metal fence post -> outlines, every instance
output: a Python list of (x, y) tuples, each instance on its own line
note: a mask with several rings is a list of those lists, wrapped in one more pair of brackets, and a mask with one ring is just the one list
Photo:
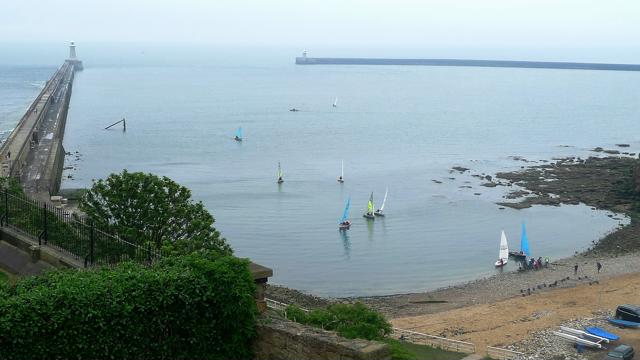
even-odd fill
[(89, 257), (90, 261), (90, 264), (93, 265), (94, 261), (94, 226), (93, 222), (91, 222), (90, 231), (90, 253)]
[(44, 238), (45, 246), (48, 242), (48, 222), (47, 217), (48, 219), (47, 212), (47, 205), (45, 202), (43, 207), (44, 225), (44, 230), (43, 235), (44, 233)]
[(9, 224), (9, 216), (8, 197), (8, 190), (6, 187), (4, 193), (5, 211), (4, 218), (5, 226), (8, 226)]

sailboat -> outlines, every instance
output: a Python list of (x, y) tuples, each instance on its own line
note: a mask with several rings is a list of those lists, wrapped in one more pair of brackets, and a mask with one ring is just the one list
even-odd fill
[(280, 184), (284, 182), (283, 176), (283, 172), (282, 171), (280, 162), (278, 162), (277, 180), (277, 183)]
[(335, 108), (336, 106), (337, 108), (338, 99), (337, 97), (336, 97), (332, 106)]
[(342, 161), (341, 166), (341, 175), (338, 177), (337, 181), (340, 183), (344, 183), (344, 161)]
[(349, 212), (350, 206), (350, 197), (349, 197), (346, 203), (342, 216), (339, 221), (339, 229), (342, 230), (346, 230), (350, 228), (351, 224), (351, 223), (348, 219)]
[(239, 142), (241, 142), (243, 139), (243, 134), (242, 127), (239, 127), (236, 132), (234, 139), (235, 140)]
[(388, 189), (387, 187), (385, 193), (381, 207), (379, 209), (375, 211), (375, 215), (384, 217), (385, 216), (383, 212), (386, 202), (388, 193)]
[(372, 192), (369, 199), (367, 207), (367, 212), (362, 216), (368, 219), (375, 219), (374, 210), (373, 196), (373, 192)]
[(499, 252), (499, 257), (498, 261), (495, 262), (495, 266), (498, 267), (502, 267), (507, 264), (508, 260), (508, 253), (509, 255), (507, 240), (504, 230), (502, 230), (501, 234), (501, 238)]
[(515, 251), (509, 252), (509, 255), (517, 259), (518, 260), (525, 260), (526, 258), (531, 256), (529, 248), (528, 240), (525, 223), (523, 221), (522, 225), (521, 240), (520, 246), (520, 250), (519, 252)]

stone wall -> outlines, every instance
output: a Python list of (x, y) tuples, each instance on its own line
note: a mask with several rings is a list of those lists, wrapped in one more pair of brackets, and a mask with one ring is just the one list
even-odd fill
[(297, 360), (301, 359), (314, 360), (390, 360), (390, 350), (386, 344), (358, 339), (351, 340), (343, 338), (331, 332), (305, 326), (297, 323), (275, 318), (261, 318), (257, 326), (257, 337), (254, 341), (253, 346), (256, 360)]

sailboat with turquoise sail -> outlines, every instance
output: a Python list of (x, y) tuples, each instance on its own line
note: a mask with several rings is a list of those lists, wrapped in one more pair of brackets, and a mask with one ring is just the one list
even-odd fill
[(383, 217), (386, 215), (383, 213), (387, 198), (388, 194), (388, 189), (387, 187), (385, 193), (381, 207), (377, 210), (375, 212), (375, 216), (379, 216)]
[(351, 224), (352, 223), (348, 220), (350, 205), (350, 196), (347, 200), (342, 216), (339, 221), (339, 229), (342, 230), (346, 230), (350, 228)]
[(234, 140), (241, 142), (243, 139), (243, 134), (242, 127), (239, 127), (236, 132), (236, 134), (234, 138)]
[(524, 222), (522, 224), (520, 251), (515, 251), (509, 252), (509, 256), (511, 256), (517, 259), (518, 260), (525, 260), (526, 258), (531, 256), (526, 229), (526, 226)]
[(280, 162), (278, 162), (277, 180), (277, 183), (280, 184), (284, 182), (283, 175), (283, 171), (282, 171)]
[(375, 219), (374, 211), (373, 192), (372, 192), (370, 196), (370, 198), (367, 205), (367, 212), (362, 216), (368, 219)]

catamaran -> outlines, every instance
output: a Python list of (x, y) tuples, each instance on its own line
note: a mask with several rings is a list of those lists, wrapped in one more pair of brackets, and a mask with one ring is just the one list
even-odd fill
[(282, 171), (280, 162), (278, 162), (277, 180), (277, 183), (280, 184), (284, 182), (283, 176), (283, 172)]
[(367, 212), (362, 216), (368, 219), (375, 219), (374, 210), (373, 196), (373, 192), (372, 192), (369, 199), (367, 207)]
[(241, 142), (243, 139), (242, 131), (242, 127), (239, 127), (236, 132), (236, 134), (234, 138), (234, 140)]
[(344, 183), (344, 161), (342, 161), (341, 166), (341, 175), (338, 177), (337, 181), (340, 183)]
[(350, 228), (351, 224), (351, 223), (348, 219), (349, 212), (350, 206), (350, 197), (349, 197), (346, 203), (342, 216), (339, 221), (339, 229), (342, 230), (346, 230)]
[(526, 258), (531, 256), (529, 248), (528, 240), (525, 223), (523, 221), (522, 225), (521, 240), (520, 247), (520, 251), (513, 251), (509, 252), (509, 256), (511, 256), (517, 259), (518, 260), (525, 260)]
[(378, 210), (375, 211), (375, 215), (384, 217), (385, 216), (383, 212), (386, 203), (388, 192), (388, 188), (386, 188), (385, 194), (383, 200), (383, 202), (381, 206)]
[(499, 252), (499, 257), (498, 261), (495, 262), (495, 266), (498, 267), (502, 267), (507, 264), (508, 260), (508, 253), (509, 255), (507, 240), (504, 230), (502, 230), (501, 234), (501, 238)]
[(337, 97), (336, 97), (332, 106), (335, 108), (336, 106), (337, 108), (338, 99)]

